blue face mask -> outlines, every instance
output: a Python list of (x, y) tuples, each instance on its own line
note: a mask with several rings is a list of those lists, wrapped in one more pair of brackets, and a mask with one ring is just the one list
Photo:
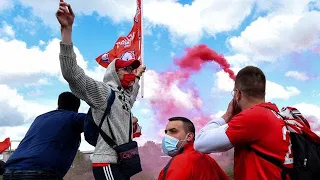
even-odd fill
[(181, 141), (187, 141), (185, 140), (179, 140), (166, 134), (163, 138), (162, 141), (162, 149), (164, 153), (172, 157), (173, 156), (174, 156), (178, 153), (179, 149), (180, 151), (181, 145), (178, 149), (177, 144)]

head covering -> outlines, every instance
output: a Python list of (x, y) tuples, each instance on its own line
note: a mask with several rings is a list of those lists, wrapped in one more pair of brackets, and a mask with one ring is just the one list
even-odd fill
[(115, 66), (116, 70), (118, 70), (118, 69), (130, 66), (134, 69), (138, 68), (140, 65), (141, 64), (139, 60), (133, 59), (128, 60), (116, 59)]

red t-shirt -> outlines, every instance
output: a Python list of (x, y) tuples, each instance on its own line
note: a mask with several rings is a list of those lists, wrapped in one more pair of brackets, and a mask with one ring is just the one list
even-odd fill
[(273, 104), (269, 103), (262, 103), (244, 111), (233, 117), (229, 122), (226, 133), (230, 141), (235, 148), (234, 161), (234, 174), (236, 180), (262, 180), (281, 179), (281, 168), (280, 168), (259, 156), (247, 147), (249, 146), (258, 151), (281, 161), (288, 167), (292, 167), (292, 156), (290, 148), (289, 134), (286, 129), (284, 121), (272, 111), (264, 107), (268, 107), (278, 112), (278, 108)]
[[(206, 154), (203, 154), (193, 149), (194, 143), (190, 143), (185, 145), (184, 149), (182, 153), (177, 155), (173, 158), (166, 175), (165, 180), (229, 180), (228, 176), (224, 172), (216, 162), (213, 158)], [(163, 168), (159, 175), (158, 180), (162, 180), (164, 173)]]

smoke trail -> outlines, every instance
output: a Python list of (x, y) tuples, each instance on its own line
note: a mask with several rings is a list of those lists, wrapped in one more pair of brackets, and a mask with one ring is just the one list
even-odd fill
[(182, 69), (194, 71), (200, 71), (203, 64), (208, 62), (212, 62), (213, 61), (219, 64), (222, 69), (227, 73), (228, 73), (230, 78), (234, 80), (235, 80), (235, 76), (234, 72), (230, 69), (230, 65), (224, 57), (208, 47), (207, 45), (201, 44), (201, 45), (186, 49), (187, 54), (183, 57), (180, 59), (175, 59), (175, 63)]
[[(223, 70), (228, 73), (230, 78), (235, 79), (235, 73), (230, 69), (230, 65), (224, 57), (205, 45), (201, 45), (191, 48), (186, 48), (186, 53), (183, 57), (174, 59), (175, 64), (179, 67), (174, 71), (167, 71), (159, 74), (157, 82), (160, 87), (155, 90), (156, 95), (150, 99), (152, 109), (154, 109), (155, 117), (160, 124), (164, 125), (168, 122), (168, 118), (175, 116), (184, 116), (190, 118), (198, 129), (202, 127), (211, 119), (210, 116), (202, 112), (202, 101), (196, 88), (193, 82), (191, 82), (190, 77), (195, 73), (201, 71), (204, 64), (207, 63), (218, 63)], [(216, 72), (216, 69), (212, 70)]]
[(156, 91), (156, 95), (151, 99), (151, 105), (154, 110), (155, 115), (157, 120), (162, 124), (166, 124), (168, 119), (169, 118), (175, 116), (188, 116), (192, 114), (192, 112), (200, 112), (202, 103), (198, 92), (195, 88), (193, 84), (189, 82), (190, 78), (190, 73), (180, 70), (176, 71), (170, 71), (159, 74), (159, 83), (160, 83), (159, 87)]

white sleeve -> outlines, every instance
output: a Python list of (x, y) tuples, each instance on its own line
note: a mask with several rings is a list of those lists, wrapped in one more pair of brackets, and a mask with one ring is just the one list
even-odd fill
[(220, 119), (213, 120), (208, 123), (207, 124), (207, 125), (202, 128), (196, 137), (194, 145), (194, 149), (202, 153), (206, 153), (221, 152), (226, 151), (232, 148), (233, 146), (230, 141), (227, 135), (226, 134), (226, 129), (228, 125), (228, 124), (225, 123), (224, 119), (220, 118)]

